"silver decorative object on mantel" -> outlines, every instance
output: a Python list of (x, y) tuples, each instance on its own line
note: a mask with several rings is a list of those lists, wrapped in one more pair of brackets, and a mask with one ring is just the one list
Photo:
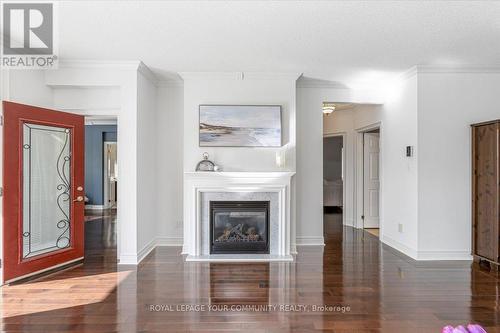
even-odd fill
[(196, 171), (212, 171), (210, 172), (216, 171), (218, 170), (218, 166), (215, 165), (215, 163), (209, 160), (209, 155), (206, 151), (204, 154), (203, 152), (203, 160), (202, 160), (198, 163), (196, 167)]

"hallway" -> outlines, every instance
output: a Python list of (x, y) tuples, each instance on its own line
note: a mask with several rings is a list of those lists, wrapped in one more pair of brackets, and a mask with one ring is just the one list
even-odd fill
[[(116, 256), (114, 238), (110, 237), (113, 216), (103, 216), (87, 222), (86, 259), (84, 265), (39, 280), (2, 288), (2, 331), (77, 332), (141, 331), (154, 332), (202, 331), (206, 332), (237, 331), (259, 332), (280, 331), (314, 332), (319, 331), (350, 332), (439, 332), (444, 325), (480, 322), (492, 333), (500, 322), (497, 306), (499, 279), (492, 273), (482, 271), (475, 265), (463, 262), (416, 262), (379, 243), (377, 238), (365, 232), (341, 226), (341, 215), (326, 215), (326, 245), (324, 249), (320, 247), (300, 247), (295, 263), (214, 264), (184, 262), (178, 247), (159, 247), (138, 266), (117, 266), (111, 259)], [(305, 311), (299, 312), (274, 309), (267, 311), (224, 311), (222, 306), (243, 305), (291, 304), (304, 306)], [(339, 306), (322, 312), (313, 311), (313, 305), (324, 305)], [(197, 310), (186, 305), (204, 305)]]

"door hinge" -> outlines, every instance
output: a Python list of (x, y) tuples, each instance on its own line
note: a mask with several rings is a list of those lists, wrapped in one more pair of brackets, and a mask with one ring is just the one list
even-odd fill
[(4, 116), (2, 115), (0, 115), (0, 126), (3, 126), (4, 124)]
[(363, 219), (364, 221), (365, 217), (364, 214), (363, 216), (362, 214), (361, 219)]
[(0, 187), (0, 197), (2, 197), (4, 192), (3, 189), (3, 187)]

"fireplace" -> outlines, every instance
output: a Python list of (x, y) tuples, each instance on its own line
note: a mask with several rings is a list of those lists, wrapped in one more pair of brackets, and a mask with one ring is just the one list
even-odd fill
[(210, 254), (251, 253), (269, 254), (269, 215), (270, 205), (269, 201), (210, 201)]

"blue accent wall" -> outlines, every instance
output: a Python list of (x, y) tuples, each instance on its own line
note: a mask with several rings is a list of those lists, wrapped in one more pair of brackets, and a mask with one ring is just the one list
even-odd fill
[(117, 125), (87, 125), (85, 128), (85, 189), (86, 195), (89, 199), (89, 204), (96, 205), (103, 205), (103, 177), (104, 169), (103, 164), (104, 142), (117, 142)]

